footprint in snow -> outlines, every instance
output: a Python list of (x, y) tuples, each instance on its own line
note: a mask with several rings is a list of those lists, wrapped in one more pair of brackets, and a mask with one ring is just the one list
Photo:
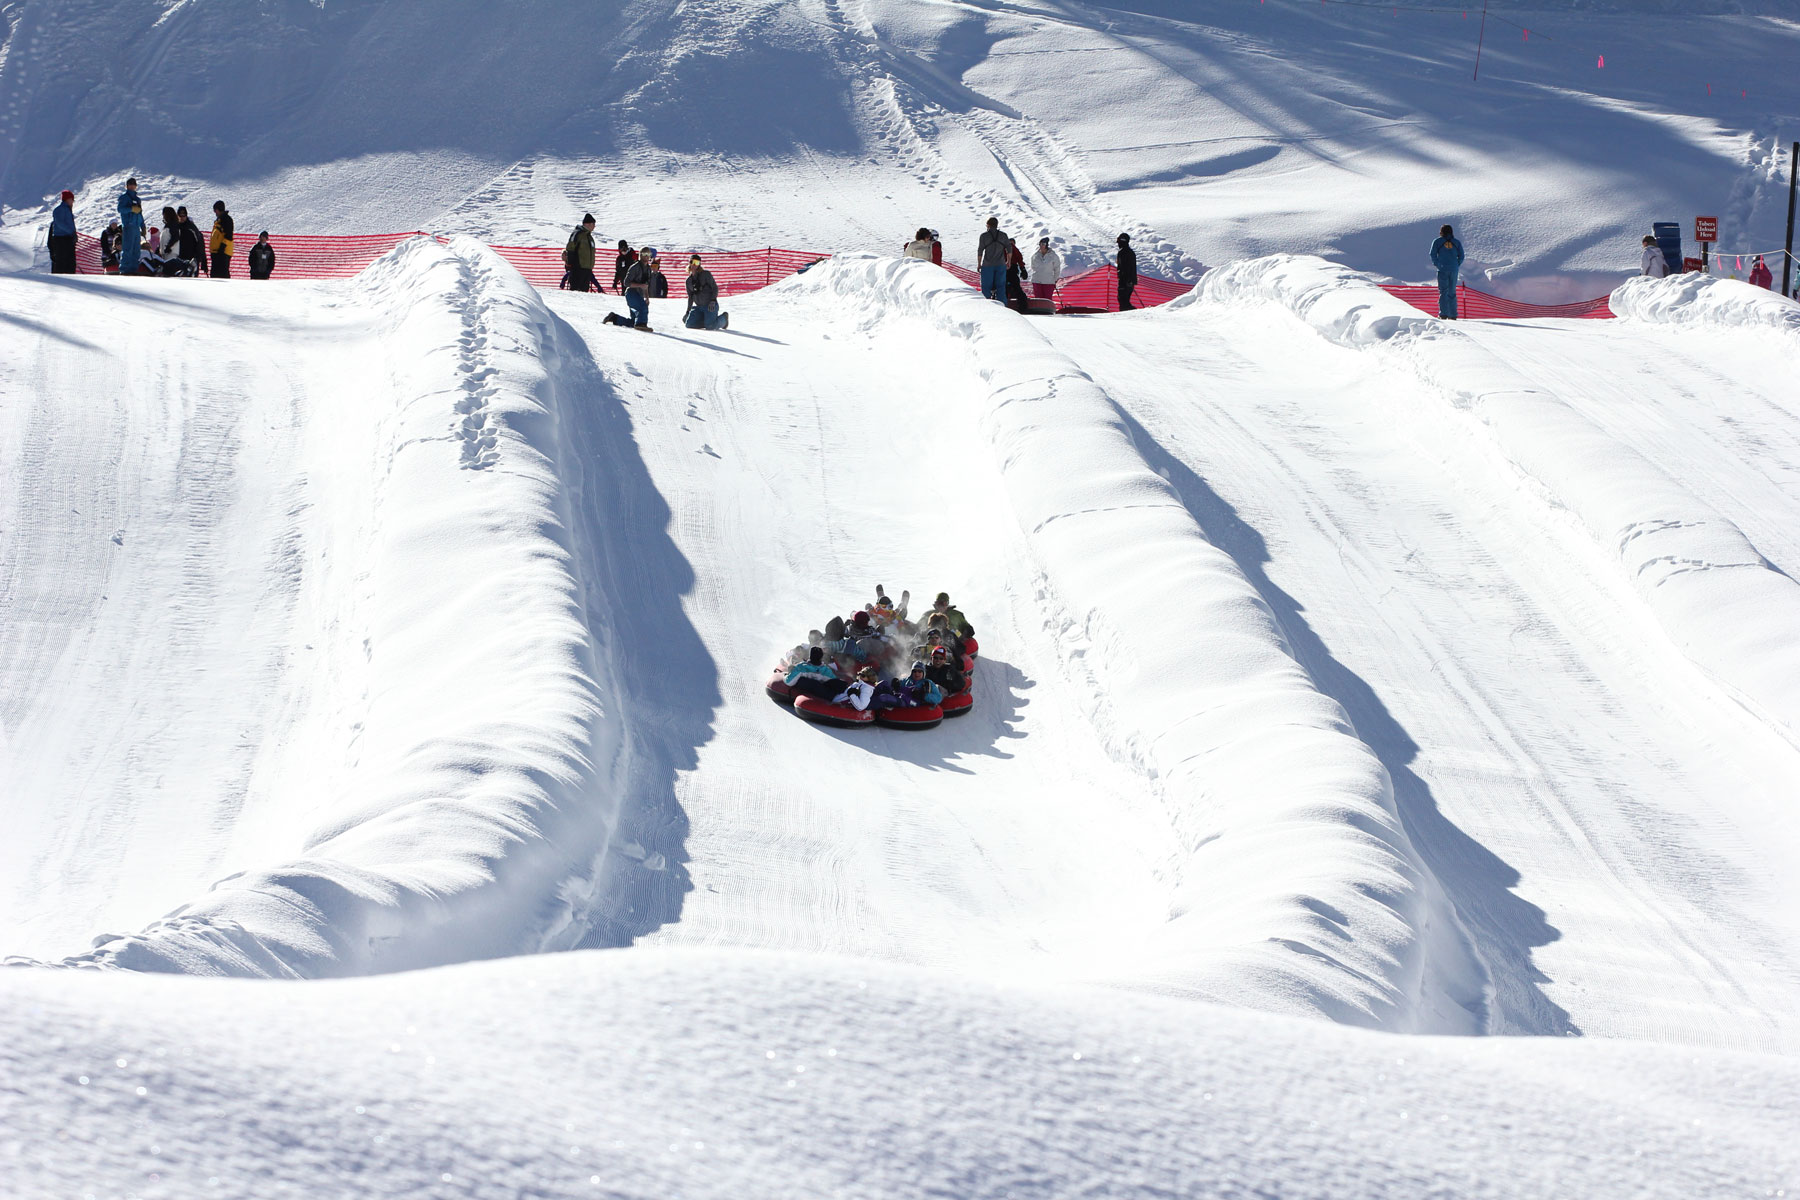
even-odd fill
[(704, 443), (698, 452), (711, 456), (722, 461), (722, 457), (708, 444)]
[(112, 543), (119, 546), (123, 546), (123, 534), (121, 530), (113, 534), (111, 538)]

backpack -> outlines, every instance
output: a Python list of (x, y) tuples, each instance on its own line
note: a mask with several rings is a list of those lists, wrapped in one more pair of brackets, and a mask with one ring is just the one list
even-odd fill
[(576, 262), (575, 242), (580, 232), (579, 226), (576, 231), (571, 234), (562, 253), (562, 262), (566, 269), (574, 269)]

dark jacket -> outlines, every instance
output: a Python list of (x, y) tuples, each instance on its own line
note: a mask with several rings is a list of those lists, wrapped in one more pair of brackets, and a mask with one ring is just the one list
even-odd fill
[(199, 260), (204, 256), (204, 244), (201, 234), (190, 217), (181, 221), (179, 229), (179, 244), (176, 255), (182, 259)]
[(719, 294), (716, 280), (710, 272), (702, 268), (689, 274), (687, 278), (687, 291), (690, 307), (705, 309), (709, 305), (716, 302)]
[(576, 228), (568, 244), (569, 257), (565, 265), (572, 267), (578, 267), (591, 271), (595, 264), (595, 248), (591, 231), (583, 225)]
[(1117, 258), (1117, 270), (1120, 283), (1135, 285), (1138, 279), (1137, 257), (1134, 250), (1128, 245), (1119, 248)]
[(959, 668), (948, 663), (930, 665), (927, 670), (927, 678), (939, 687), (945, 695), (953, 695), (962, 691), (966, 684), (966, 676)]
[(649, 298), (663, 299), (668, 297), (668, 284), (666, 275), (659, 269), (653, 269), (650, 275)]
[(651, 278), (651, 272), (646, 263), (640, 260), (634, 260), (625, 271), (623, 277), (623, 286), (626, 291), (636, 290), (647, 297)]
[(270, 278), (275, 265), (276, 257), (272, 246), (259, 241), (248, 250), (247, 257), (251, 280)]
[(977, 265), (982, 268), (991, 267), (1002, 267), (1006, 265), (1010, 239), (999, 229), (983, 231), (978, 243)]
[(615, 260), (614, 285), (615, 290), (620, 289), (623, 285), (628, 270), (637, 260), (637, 253), (629, 248), (624, 251), (618, 253)]
[(1460, 243), (1454, 239), (1440, 237), (1433, 242), (1430, 258), (1440, 275), (1453, 275), (1458, 271), (1464, 260), (1464, 250)]

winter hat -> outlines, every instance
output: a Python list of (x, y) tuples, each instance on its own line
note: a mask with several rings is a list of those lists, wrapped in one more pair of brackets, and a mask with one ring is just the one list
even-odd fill
[(824, 653), (823, 647), (818, 645), (813, 645), (810, 650), (809, 660), (812, 665), (822, 665)]
[(876, 681), (879, 677), (879, 673), (876, 667), (869, 665), (861, 668), (857, 673), (857, 678), (872, 682)]
[(264, 230), (259, 233), (259, 238), (265, 238), (269, 236), (268, 230)]
[(917, 672), (926, 670), (926, 664), (920, 660), (915, 660), (911, 663), (910, 671)]
[(874, 607), (885, 609), (893, 609), (893, 603), (892, 599), (884, 595), (877, 598), (874, 603)]
[(940, 605), (945, 606), (949, 605), (950, 599), (947, 592), (939, 592), (934, 601), (934, 606)]
[(61, 198), (65, 203), (74, 201), (74, 194), (72, 191), (64, 189), (61, 193)]
[(226, 207), (225, 204), (222, 200), (216, 200), (213, 205), (213, 211), (218, 212), (224, 212)]
[(853, 614), (852, 623), (859, 627), (867, 626), (870, 621), (870, 616), (868, 612), (863, 610), (858, 610)]
[(948, 657), (948, 649), (941, 644), (933, 647), (931, 651), (931, 659), (935, 662), (941, 659), (946, 661)]
[(643, 257), (654, 257), (658, 254), (656, 248), (647, 246), (643, 248), (642, 253)]
[(1116, 240), (1118, 244), (1128, 244), (1130, 241), (1130, 235), (1126, 233), (1121, 233)]
[(595, 224), (595, 217), (590, 213), (586, 213), (583, 218), (581, 224), (586, 225), (590, 225)]

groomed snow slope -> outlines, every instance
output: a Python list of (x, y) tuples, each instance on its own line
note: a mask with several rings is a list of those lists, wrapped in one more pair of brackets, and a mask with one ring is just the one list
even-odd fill
[(620, 726), (595, 640), (605, 612), (589, 605), (569, 504), (582, 467), (560, 460), (548, 314), (534, 291), (484, 247), (417, 239), (345, 286), (148, 289), (118, 279), (3, 277), (7, 325), (1, 516), (9, 550), (0, 569), (0, 721), (14, 822), (3, 852), (5, 951), (43, 957), (72, 954), (94, 937), (92, 960), (141, 969), (285, 975), (365, 973), (536, 948), (567, 930), (572, 900), (606, 843), (618, 800)]
[(1800, 1083), (1797, 1059), (1562, 1039), (1405, 1039), (1205, 1005), (1091, 989), (995, 987), (887, 965), (743, 951), (558, 955), (379, 978), (286, 985), (21, 972), (0, 974), (0, 1171), (26, 1194), (314, 1198), (322, 1195), (715, 1198), (954, 1196), (964, 1200), (1181, 1195), (1298, 1200), (1534, 1199), (1554, 1195), (1641, 1200), (1781, 1196), (1800, 1175), (1790, 1101)]
[(1785, 0), (1709, 5), (1604, 6), (1556, 0), (1493, 12), (1478, 80), (1471, 79), (1479, 15), (1454, 8), (1284, 1), (1199, 5), (1187, 1), (649, 0), (574, 9), (552, 0), (512, 4), (501, 22), (480, 2), (245, 5), (237, 0), (20, 0), (0, 15), (0, 197), (8, 222), (38, 223), (58, 188), (75, 187), (83, 227), (98, 232), (126, 175), (137, 173), (152, 203), (181, 202), (200, 214), (223, 195), (246, 231), (340, 233), (422, 228), (504, 243), (559, 244), (583, 211), (597, 213), (602, 236), (676, 247), (776, 246), (893, 252), (920, 223), (941, 229), (953, 257), (965, 262), (990, 211), (1016, 232), (1052, 234), (1072, 267), (1108, 256), (1118, 230), (1133, 232), (1146, 268), (1191, 279), (1198, 264), (1277, 252), (1319, 253), (1407, 279), (1430, 275), (1424, 248), (1445, 219), (1467, 234), (1472, 279), (1492, 271), (1496, 288), (1559, 301), (1596, 295), (1633, 270), (1648, 223), (1715, 213), (1726, 248), (1778, 247), (1785, 213), (1785, 147), (1800, 116), (1800, 31)]

